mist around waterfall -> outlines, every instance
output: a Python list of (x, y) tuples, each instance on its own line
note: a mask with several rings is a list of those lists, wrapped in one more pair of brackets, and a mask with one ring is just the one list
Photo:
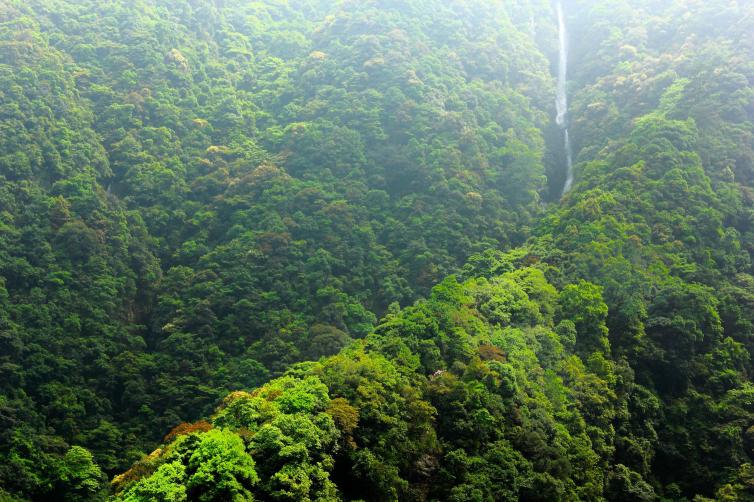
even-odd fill
[(568, 64), (568, 34), (565, 15), (562, 2), (558, 1), (556, 5), (556, 10), (558, 21), (559, 56), (558, 67), (556, 101), (556, 123), (563, 133), (564, 161), (566, 174), (565, 181), (561, 194), (566, 195), (571, 189), (574, 181), (573, 164), (573, 155), (569, 132), (568, 115), (568, 98), (567, 94)]

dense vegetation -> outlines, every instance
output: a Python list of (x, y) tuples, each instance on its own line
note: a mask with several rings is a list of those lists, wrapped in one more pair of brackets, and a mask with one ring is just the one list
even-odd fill
[(577, 184), (562, 200), (561, 138), (553, 122), (557, 29), (550, 1), (439, 0), (332, 2), (324, 0), (186, 1), (5, 0), (0, 12), (0, 500), (397, 500), (754, 500), (754, 266), (754, 7), (733, 1), (614, 0), (565, 2), (571, 36), (570, 126), (577, 154)]

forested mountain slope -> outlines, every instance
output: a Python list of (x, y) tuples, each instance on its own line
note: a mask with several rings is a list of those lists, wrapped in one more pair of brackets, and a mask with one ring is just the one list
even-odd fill
[[(754, 387), (751, 383), (754, 325), (754, 8), (736, 1), (573, 1), (563, 4), (570, 33), (570, 128), (576, 155), (576, 185), (561, 201), (563, 164), (554, 112), (557, 24), (550, 1), (161, 1), (122, 2), (11, 0), (0, 4), (0, 450), (0, 498), (87, 500), (106, 497), (105, 476), (117, 474), (110, 495), (127, 500), (658, 500), (754, 498)], [(144, 457), (174, 425), (161, 448)]]
[(50, 491), (46, 473), (70, 444), (85, 445), (108, 473), (124, 469), (177, 423), (206, 415), (228, 391), (256, 386), (295, 362), (335, 353), (352, 339), (366, 336), (391, 302), (408, 304), (480, 249), (521, 244), (540, 209), (538, 191), (543, 183), (543, 126), (547, 123), (551, 81), (546, 60), (502, 5), (433, 2), (404, 5), (318, 2), (45, 2), (3, 2), (0, 10), (2, 49), (2, 240), (0, 266), (3, 305), (2, 450), (9, 458), (0, 477), (14, 492), (44, 495)]

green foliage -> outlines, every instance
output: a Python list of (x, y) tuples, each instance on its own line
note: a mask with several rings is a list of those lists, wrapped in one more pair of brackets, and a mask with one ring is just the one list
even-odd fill
[(153, 475), (146, 479), (141, 481), (130, 489), (122, 498), (124, 501), (133, 502), (146, 500), (164, 502), (172, 501), (181, 502), (187, 500), (187, 488), (181, 483), (185, 478), (185, 467), (179, 462), (172, 462), (161, 465)]
[(754, 367), (754, 121), (753, 8), (748, 2), (629, 0), (564, 2), (570, 34), (569, 121), (576, 162), (575, 189), (555, 203), (562, 186), (560, 134), (551, 122), (557, 23), (549, 1), (422, 0), (361, 2), (200, 0), (109, 2), (90, 0), (10, 0), (0, 4), (0, 500), (99, 500), (106, 497), (105, 476), (113, 474), (112, 497), (127, 500), (752, 500), (754, 487)]
[(66, 500), (93, 500), (101, 490), (101, 483), (103, 475), (99, 467), (95, 464), (91, 453), (82, 447), (77, 446), (73, 446), (66, 453), (63, 458), (62, 465), (60, 466), (58, 476), (62, 486), (57, 489), (61, 493), (65, 493)]
[(576, 338), (575, 347), (578, 352), (587, 356), (593, 352), (600, 352), (604, 354), (609, 354), (610, 350), (608, 339), (608, 329), (605, 323), (608, 313), (608, 307), (602, 299), (602, 288), (581, 280), (578, 285), (569, 285), (564, 288), (559, 297), (559, 319), (573, 322), (576, 330)]
[(239, 392), (229, 395), (213, 419), (215, 429), (179, 435), (172, 443), (142, 463), (146, 467), (128, 474), (118, 480), (119, 498), (126, 500), (173, 496), (197, 500), (250, 500), (255, 498), (283, 500), (311, 500), (332, 498), (335, 488), (328, 475), (334, 463), (331, 454), (340, 435), (332, 416), (326, 412), (330, 403), (327, 387), (312, 375), (302, 379), (287, 376), (272, 381), (252, 394)]
[[(261, 479), (252, 491), (257, 498), (292, 500), (379, 498), (464, 500), (468, 497), (501, 500), (537, 499), (598, 499), (607, 483), (600, 464), (611, 456), (613, 409), (617, 401), (615, 379), (610, 361), (590, 359), (588, 368), (576, 355), (567, 354), (553, 329), (557, 292), (537, 269), (524, 269), (497, 277), (459, 282), (451, 277), (433, 290), (432, 297), (404, 310), (392, 313), (372, 335), (335, 356), (291, 369), (288, 374), (253, 391), (230, 393), (213, 418), (215, 426), (243, 441)], [(202, 443), (190, 440), (190, 436), (180, 436), (157, 453), (167, 463), (179, 450), (184, 458), (196, 459)], [(613, 490), (653, 492), (640, 475), (633, 473), (623, 485), (616, 475)], [(131, 479), (127, 494), (162, 477), (160, 470), (150, 469), (142, 479)], [(465, 350), (445, 350), (445, 345), (460, 344)], [(430, 337), (424, 330), (431, 319), (433, 332)], [(435, 353), (440, 359), (428, 360), (422, 354)], [(501, 310), (511, 315), (501, 322)], [(190, 491), (192, 477), (183, 482)], [(448, 369), (436, 370), (437, 363)]]
[[(71, 444), (84, 445), (108, 475), (124, 470), (176, 424), (206, 416), (229, 390), (257, 387), (299, 361), (329, 356), (371, 332), (391, 303), (410, 304), (477, 251), (521, 243), (538, 213), (545, 147), (542, 130), (547, 121), (548, 93), (528, 96), (526, 90), (550, 86), (546, 60), (505, 7), (477, 1), (478, 10), (467, 11), (437, 0), (430, 9), (421, 3), (340, 4), (313, 0), (291, 2), (134, 1), (130, 2), (12, 0), (0, 6), (0, 395), (2, 399), (0, 455), (11, 460), (0, 472), (0, 484), (13, 494), (46, 497), (53, 482), (56, 463)], [(511, 32), (494, 44), (502, 21)], [(484, 51), (483, 61), (469, 57)]]
[(254, 469), (254, 463), (250, 456), (246, 453), (243, 442), (236, 436), (228, 434), (221, 430), (216, 429), (202, 434), (200, 440), (193, 450), (188, 460), (188, 468), (191, 473), (186, 483), (188, 492), (192, 499), (204, 501), (217, 500), (248, 500), (250, 492), (248, 488), (257, 481), (257, 475)]

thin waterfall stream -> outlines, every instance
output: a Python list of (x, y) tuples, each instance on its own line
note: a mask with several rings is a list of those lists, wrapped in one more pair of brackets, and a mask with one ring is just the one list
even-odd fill
[(557, 112), (556, 123), (563, 132), (566, 158), (566, 180), (564, 185), (562, 194), (564, 195), (570, 191), (574, 181), (572, 151), (568, 128), (568, 106), (567, 87), (568, 65), (568, 38), (564, 12), (562, 2), (558, 1), (556, 7), (558, 17), (559, 35), (559, 56), (556, 107)]

